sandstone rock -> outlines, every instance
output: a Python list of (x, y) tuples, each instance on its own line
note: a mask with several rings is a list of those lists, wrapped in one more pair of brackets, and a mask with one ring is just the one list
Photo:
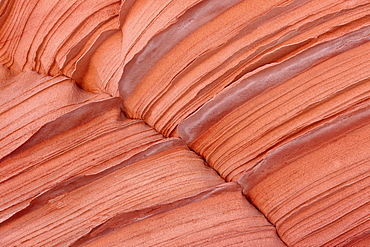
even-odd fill
[[(4, 214), (14, 213), (0, 224), (0, 243), (5, 246), (18, 245), (34, 246), (67, 245), (72, 243), (95, 227), (118, 214), (174, 201), (194, 195), (224, 182), (213, 170), (206, 166), (201, 158), (189, 150), (180, 139), (172, 139), (161, 141), (150, 145), (144, 150), (131, 157), (114, 157), (111, 153), (119, 153), (120, 145), (111, 145), (110, 150), (98, 149), (92, 151), (88, 150), (79, 159), (69, 151), (66, 155), (59, 155), (75, 160), (68, 162), (54, 161), (60, 157), (53, 158), (51, 162), (45, 162), (21, 173), (11, 177), (1, 183), (2, 196), (1, 205)], [(98, 172), (96, 166), (89, 170), (85, 166), (97, 164), (101, 170), (102, 161), (93, 160), (105, 150), (104, 159), (109, 160), (110, 167)], [(132, 147), (136, 144), (120, 139), (121, 144)], [(122, 160), (114, 166), (114, 159)], [(91, 147), (97, 148), (95, 143), (89, 143)], [(115, 141), (111, 136), (107, 141)], [(76, 150), (79, 155), (84, 153)], [(126, 129), (129, 134), (133, 132)]]
[(293, 140), (268, 154), (253, 170), (245, 174), (240, 180), (246, 195), (250, 198), (251, 202), (259, 208), (277, 228), (278, 233), (282, 240), (290, 246), (346, 246), (369, 234), (370, 224), (369, 206), (370, 196), (369, 178), (370, 170), (369, 142), (370, 138), (370, 107), (368, 103), (353, 111), (347, 113)]
[(58, 76), (52, 77), (38, 74), (34, 72), (24, 72), (17, 75), (6, 75), (5, 71), (0, 74), (1, 78), (1, 85), (0, 112), (2, 121), (0, 123), (1, 136), (0, 143), (0, 159), (21, 145), (35, 133), (45, 124), (68, 112), (88, 103), (101, 100), (108, 99), (110, 95), (104, 94), (95, 94), (82, 90), (70, 79), (64, 76)]
[(192, 197), (177, 201), (170, 204), (161, 205), (156, 207), (117, 216), (104, 224), (98, 227), (75, 243), (75, 246), (96, 246), (103, 245), (108, 246), (117, 245), (124, 243), (129, 246), (154, 246), (159, 245), (176, 246), (183, 245), (192, 246), (217, 245), (228, 246), (232, 245), (249, 246), (285, 246), (279, 239), (276, 234), (275, 230), (261, 214), (250, 204), (243, 197), (238, 187), (232, 183), (228, 183), (216, 187)]
[[(182, 122), (179, 127), (180, 136), (187, 142), (190, 147), (205, 158), (209, 164), (217, 170), (227, 180), (236, 181), (242, 173), (256, 165), (268, 151), (297, 136), (339, 114), (368, 99), (370, 95), (370, 72), (363, 68), (370, 66), (370, 57), (361, 51), (370, 51), (369, 35), (370, 27), (365, 28), (313, 47), (282, 62), (265, 68), (242, 78), (231, 87), (224, 90), (216, 97), (208, 102), (195, 113)], [(347, 66), (344, 71), (342, 66)]]
[(369, 189), (370, 155), (370, 55), (370, 3), (365, 0), (338, 1), (302, 0), (172, 0), (155, 1), (137, 0), (2, 0), (0, 8), (0, 246), (309, 246), (370, 246), (370, 193)]

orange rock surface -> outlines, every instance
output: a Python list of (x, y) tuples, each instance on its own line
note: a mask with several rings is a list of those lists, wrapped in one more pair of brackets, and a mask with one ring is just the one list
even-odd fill
[(185, 1), (107, 0), (1, 0), (0, 9), (0, 246), (370, 246), (370, 3), (365, 0), (342, 1), (296, 0), (191, 0)]

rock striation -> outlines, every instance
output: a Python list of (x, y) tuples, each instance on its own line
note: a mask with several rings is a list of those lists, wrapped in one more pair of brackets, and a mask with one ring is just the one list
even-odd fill
[(370, 3), (365, 0), (342, 1), (296, 0), (191, 0), (185, 1), (107, 0), (2, 0), (0, 7), (0, 246), (366, 246), (370, 245), (370, 31)]

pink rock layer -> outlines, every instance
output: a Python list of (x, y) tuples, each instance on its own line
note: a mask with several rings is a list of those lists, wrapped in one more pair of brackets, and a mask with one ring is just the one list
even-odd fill
[(317, 246), (370, 246), (370, 234), (370, 144), (370, 2), (365, 0), (342, 1), (300, 0), (165, 0), (161, 1), (129, 0), (2, 0), (0, 8), (0, 246)]

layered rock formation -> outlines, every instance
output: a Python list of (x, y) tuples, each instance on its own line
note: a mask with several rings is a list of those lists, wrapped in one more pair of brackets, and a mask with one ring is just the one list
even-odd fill
[(0, 7), (0, 246), (365, 246), (370, 245), (370, 61), (370, 2), (363, 0), (348, 1), (288, 0), (259, 1), (225, 0), (153, 1), (135, 0), (51, 0), (2, 0)]

